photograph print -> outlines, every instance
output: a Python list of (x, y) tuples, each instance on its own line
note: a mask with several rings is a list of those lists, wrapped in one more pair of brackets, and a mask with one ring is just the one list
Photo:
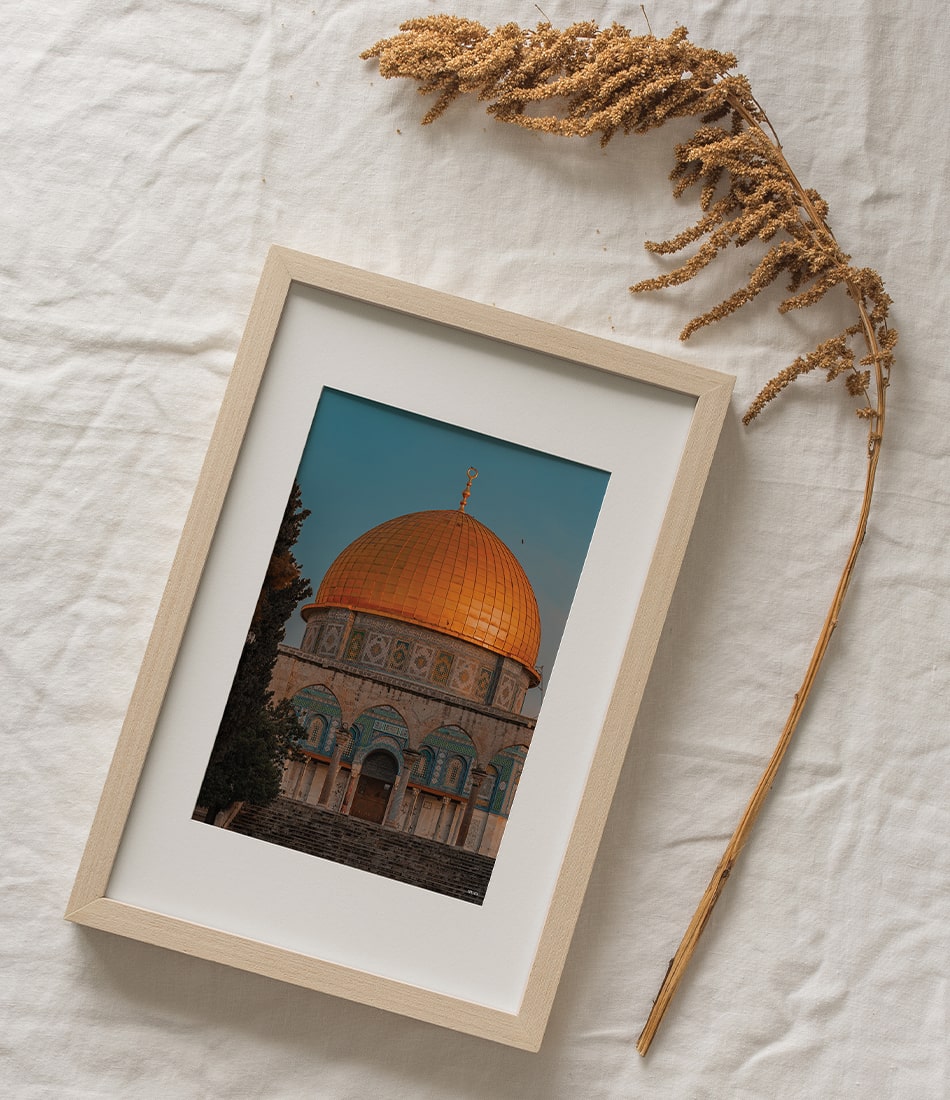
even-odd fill
[(331, 389), (324, 388), (286, 506), (194, 810), (195, 820), (475, 904), (483, 902), (530, 748), (557, 652), (608, 482), (607, 472)]

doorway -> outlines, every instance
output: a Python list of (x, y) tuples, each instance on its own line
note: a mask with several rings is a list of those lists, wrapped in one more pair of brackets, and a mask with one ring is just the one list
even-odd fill
[(387, 752), (377, 749), (365, 758), (350, 810), (350, 816), (376, 823), (383, 822), (391, 793), (398, 771), (397, 761)]

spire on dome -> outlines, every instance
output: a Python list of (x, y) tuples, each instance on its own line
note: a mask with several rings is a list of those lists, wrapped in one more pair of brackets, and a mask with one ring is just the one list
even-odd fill
[(478, 477), (478, 470), (474, 467), (469, 467), (467, 471), (467, 483), (461, 498), (458, 510), (464, 512), (466, 508), (467, 501), (471, 494), (471, 488), (473, 481)]

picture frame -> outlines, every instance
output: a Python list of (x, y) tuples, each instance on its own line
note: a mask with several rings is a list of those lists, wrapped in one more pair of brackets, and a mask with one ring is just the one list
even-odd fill
[[(539, 1048), (664, 620), (735, 381), (726, 375), (276, 246), (269, 252), (67, 908), (70, 921), (529, 1050)], [(484, 902), (477, 906), (192, 820), (191, 811), (294, 474), (321, 394), (330, 388), (608, 471), (609, 482), (538, 717), (538, 724)], [(380, 463), (380, 478), (397, 477), (395, 457)]]

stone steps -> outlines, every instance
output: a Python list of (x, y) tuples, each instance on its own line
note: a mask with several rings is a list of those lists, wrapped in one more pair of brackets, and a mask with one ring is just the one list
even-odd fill
[(232, 831), (477, 904), (483, 901), (495, 859), (422, 838), (396, 832), (379, 825), (329, 811), (323, 807), (281, 797), (262, 807), (245, 806), (228, 827)]

